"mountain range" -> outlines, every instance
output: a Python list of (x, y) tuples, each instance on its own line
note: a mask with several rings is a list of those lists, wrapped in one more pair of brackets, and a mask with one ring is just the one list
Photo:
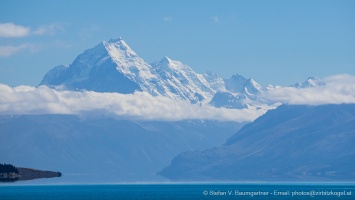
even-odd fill
[[(58, 66), (47, 73), (40, 84), (43, 85), (56, 86), (61, 85), (70, 90), (91, 90), (99, 92), (133, 93), (135, 91), (144, 91), (149, 93), (154, 96), (161, 95), (176, 99), (186, 100), (192, 102), (201, 102), (212, 98), (213, 94), (218, 90), (223, 89), (223, 80), (219, 77), (212, 74), (207, 74), (203, 75), (195, 73), (190, 67), (178, 61), (174, 61), (167, 57), (165, 57), (160, 61), (150, 64), (147, 63), (141, 58), (121, 39), (118, 39), (100, 43), (92, 49), (87, 50), (76, 58), (72, 64), (68, 66)], [(207, 77), (213, 84), (209, 83), (206, 79)]]
[(318, 106), (296, 105), (281, 105), (276, 110), (271, 110), (251, 123), (246, 125), (226, 141), (224, 145), (206, 150), (185, 152), (174, 158), (169, 166), (159, 173), (172, 180), (183, 181), (355, 181), (355, 175), (355, 127), (355, 104), (341, 104), (339, 105), (322, 105)]
[[(100, 92), (116, 92), (126, 94), (130, 94), (136, 91), (143, 91), (155, 96), (165, 96), (174, 99), (187, 101), (191, 103), (208, 103), (213, 106), (218, 107), (235, 108), (240, 109), (255, 105), (266, 104), (270, 105), (275, 102), (260, 102), (257, 97), (260, 92), (275, 87), (270, 85), (266, 87), (260, 86), (257, 82), (252, 79), (247, 79), (242, 76), (237, 74), (228, 79), (224, 79), (218, 75), (212, 72), (207, 72), (203, 74), (196, 73), (193, 69), (179, 61), (172, 60), (166, 56), (161, 60), (150, 64), (146, 62), (133, 51), (122, 38), (102, 42), (94, 47), (85, 51), (81, 54), (69, 65), (61, 65), (54, 68), (45, 75), (40, 85), (46, 85), (53, 88), (71, 90), (90, 90)], [(294, 84), (293, 87), (312, 87), (324, 84), (321, 79), (312, 77), (305, 82)]]
[[(252, 109), (277, 108), (267, 112), (253, 122), (246, 125), (232, 121), (206, 120), (156, 120), (138, 119), (115, 115), (110, 115), (94, 110), (73, 115), (51, 114), (0, 115), (0, 162), (11, 163), (17, 166), (25, 166), (64, 172), (61, 180), (71, 182), (112, 182), (157, 181), (177, 180), (182, 181), (198, 181), (275, 180), (279, 181), (288, 180), (355, 180), (354, 149), (354, 123), (355, 109), (353, 104), (309, 106), (305, 105), (285, 105), (263, 98), (262, 93), (282, 87), (269, 85), (264, 88), (254, 80), (237, 74), (225, 79), (212, 72), (198, 74), (186, 64), (166, 57), (153, 63), (147, 63), (120, 38), (102, 42), (94, 47), (83, 52), (70, 65), (60, 65), (50, 70), (44, 77), (40, 84), (59, 90), (84, 91), (94, 91), (100, 93), (113, 93), (132, 94), (136, 92), (148, 93), (154, 97), (161, 96), (198, 105), (190, 108), (199, 108), (207, 104), (221, 109), (211, 109), (224, 112), (229, 109), (245, 109), (247, 114)], [(291, 85), (292, 89), (324, 86), (326, 82), (316, 77), (309, 77), (306, 81)], [(121, 101), (120, 97), (129, 95), (114, 96)]]

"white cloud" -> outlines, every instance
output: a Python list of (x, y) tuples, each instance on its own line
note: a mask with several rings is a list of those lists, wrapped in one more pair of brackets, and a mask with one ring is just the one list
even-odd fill
[(0, 37), (24, 37), (29, 35), (30, 33), (30, 28), (19, 25), (16, 25), (12, 23), (1, 23), (0, 26)]
[(30, 113), (34, 114), (47, 113), (60, 113), (62, 114), (67, 113), (71, 113), (65, 105), (61, 104), (55, 92), (45, 87), (36, 88), (28, 86), (22, 86), (14, 88), (4, 85), (0, 85), (0, 89), (1, 93), (0, 96), (0, 112), (3, 114), (23, 114)]
[[(56, 23), (49, 25), (39, 27), (36, 31), (31, 31), (31, 28), (19, 25), (16, 25), (12, 23), (0, 23), (0, 38), (3, 37), (25, 37), (31, 35), (53, 35), (58, 31), (60, 31), (64, 29), (60, 24), (56, 24)], [(25, 44), (17, 45), (6, 45), (0, 46), (0, 57), (8, 57), (12, 55), (25, 49), (27, 49), (33, 52), (37, 51), (40, 47), (38, 45), (27, 43), (23, 43)], [(68, 47), (68, 45), (63, 43), (59, 43), (58, 41), (55, 41), (55, 46)]]
[(241, 122), (254, 120), (259, 116), (265, 113), (265, 110), (249, 109), (237, 110), (221, 108), (217, 108), (207, 105), (202, 106), (198, 105), (193, 105), (187, 102), (173, 100), (166, 97), (158, 96), (154, 97), (147, 93), (143, 92), (137, 92), (133, 94), (105, 93), (101, 93), (90, 91), (77, 92), (71, 91), (59, 91), (51, 89), (45, 86), (41, 86), (37, 88), (26, 86), (21, 86), (13, 88), (6, 85), (0, 84), (0, 114), (72, 114), (95, 113), (102, 113), (115, 116), (133, 118), (153, 120), (171, 120), (194, 119), (210, 119), (224, 121), (236, 121)]
[[(62, 91), (51, 89), (45, 86), (41, 86), (37, 88), (29, 86), (19, 86), (14, 88), (0, 83), (0, 114), (82, 114), (89, 113), (110, 115), (127, 118), (158, 120), (209, 119), (213, 120), (245, 122), (253, 120), (265, 113), (268, 108), (264, 109), (241, 109), (243, 110), (220, 108), (216, 108), (209, 105), (194, 105), (184, 101), (177, 101), (166, 97), (158, 96), (153, 96), (144, 92), (137, 92), (133, 94), (105, 93), (101, 93), (90, 91), (74, 92), (76, 91)], [(298, 89), (291, 87), (287, 87), (272, 89), (264, 92), (260, 95), (265, 101), (272, 102), (282, 102), (290, 104), (302, 104), (311, 105), (330, 104), (355, 103), (355, 76), (347, 75), (337, 75), (325, 79), (327, 85), (318, 87)]]
[(325, 79), (326, 85), (317, 87), (305, 88), (298, 89), (291, 87), (284, 87), (273, 89), (267, 91), (262, 94), (265, 100), (270, 100), (276, 102), (284, 102), (290, 104), (302, 104), (311, 105), (332, 104), (355, 103), (355, 76), (348, 75), (344, 74), (345, 75), (338, 75), (329, 77)]
[(54, 35), (56, 32), (61, 31), (64, 29), (62, 25), (54, 23), (54, 24), (47, 25), (39, 27), (39, 28), (34, 31), (33, 30), (33, 34), (38, 35)]
[(0, 37), (25, 37), (31, 35), (31, 34), (36, 35), (53, 35), (60, 31), (64, 30), (63, 26), (57, 23), (52, 23), (54, 24), (40, 26), (39, 28), (33, 31), (32, 31), (30, 27), (20, 26), (22, 25), (16, 25), (12, 23), (0, 23)]

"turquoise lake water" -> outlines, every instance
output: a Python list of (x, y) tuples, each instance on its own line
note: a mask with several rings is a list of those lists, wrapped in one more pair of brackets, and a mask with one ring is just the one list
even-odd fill
[(123, 199), (202, 199), (292, 199), (355, 199), (355, 184), (289, 184), (284, 184), (132, 184), (90, 185), (27, 185), (5, 184), (0, 184), (0, 200), (46, 200), (50, 199), (57, 200), (83, 200), (106, 199), (110, 200)]

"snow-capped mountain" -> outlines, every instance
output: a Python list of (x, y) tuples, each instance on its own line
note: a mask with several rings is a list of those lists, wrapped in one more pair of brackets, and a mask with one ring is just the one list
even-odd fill
[(225, 86), (227, 90), (233, 93), (241, 93), (246, 95), (250, 98), (252, 98), (259, 93), (262, 89), (262, 87), (256, 82), (252, 79), (251, 78), (247, 79), (242, 76), (238, 74), (235, 75), (234, 75), (229, 79), (225, 79)]
[(108, 42), (103, 42), (92, 48), (85, 51), (81, 54), (67, 67), (60, 66), (53, 69), (48, 72), (43, 79), (40, 85), (57, 86), (64, 86), (65, 89), (74, 90), (91, 90), (101, 92), (108, 92), (131, 93), (138, 90), (139, 91), (146, 89), (148, 80), (156, 78), (149, 71), (150, 66), (143, 61), (124, 41), (119, 39), (120, 40), (111, 40)]
[(297, 83), (293, 85), (292, 86), (292, 87), (301, 88), (305, 88), (321, 86), (326, 84), (323, 80), (317, 77), (309, 77), (306, 81)]
[(203, 75), (205, 79), (209, 84), (212, 89), (216, 91), (226, 91), (225, 87), (225, 83), (224, 79), (220, 77), (220, 76), (213, 72), (209, 71), (203, 74)]
[[(40, 85), (46, 85), (50, 87), (71, 90), (91, 90), (99, 92), (116, 92), (126, 94), (131, 94), (137, 91), (143, 91), (155, 96), (164, 96), (174, 99), (187, 101), (191, 103), (208, 103), (216, 107), (234, 108), (240, 109), (262, 104), (269, 105), (269, 102), (260, 102), (259, 95), (263, 92), (275, 87), (271, 86), (263, 87), (251, 78), (248, 79), (238, 74), (234, 75), (228, 79), (224, 79), (212, 72), (201, 74), (196, 73), (193, 69), (179, 61), (173, 60), (166, 56), (162, 60), (149, 64), (140, 57), (128, 46), (126, 42), (120, 38), (102, 42), (94, 47), (85, 51), (81, 54), (69, 65), (61, 65), (54, 68), (45, 75)], [(314, 77), (310, 77), (306, 82), (294, 84), (292, 87), (300, 88), (311, 87), (315, 87), (326, 84), (321, 79)]]
[[(154, 96), (159, 95), (166, 96), (175, 99), (187, 100), (194, 103), (211, 99), (216, 92), (216, 89), (224, 88), (224, 83), (220, 81), (221, 77), (204, 75), (195, 73), (190, 67), (178, 61), (165, 57), (161, 60), (150, 65), (141, 58), (120, 38), (115, 40), (105, 41), (99, 44), (93, 48), (85, 51), (76, 58), (73, 63), (68, 66), (58, 66), (48, 72), (43, 79), (40, 85), (47, 85), (52, 87), (59, 86), (64, 86), (65, 89), (76, 90), (91, 90), (101, 92), (108, 92), (131, 93), (135, 91), (144, 91), (149, 93)], [(207, 82), (206, 78), (210, 79)]]
[(247, 108), (249, 104), (257, 100), (257, 97), (261, 91), (266, 90), (251, 78), (247, 79), (239, 74), (235, 74), (230, 78), (224, 80), (225, 89), (220, 91), (216, 93), (210, 102), (210, 105), (217, 107), (222, 107), (236, 109), (240, 109)]
[[(160, 61), (151, 64), (156, 73), (160, 78), (161, 82), (164, 84), (165, 90), (160, 93), (173, 98), (187, 99), (194, 103), (201, 102), (207, 99), (211, 99), (214, 93), (216, 92), (214, 88), (223, 87), (223, 82), (216, 86), (214, 85), (211, 87), (210, 83), (206, 80), (204, 75), (198, 74), (193, 71), (190, 67), (184, 64), (179, 61), (172, 60), (166, 56)], [(219, 76), (211, 78), (213, 82), (217, 82), (212, 79), (218, 80)]]

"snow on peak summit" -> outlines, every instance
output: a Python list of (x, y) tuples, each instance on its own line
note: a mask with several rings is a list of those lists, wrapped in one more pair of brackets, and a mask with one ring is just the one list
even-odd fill
[[(112, 39), (100, 43), (94, 47), (83, 52), (68, 66), (59, 66), (49, 71), (42, 80), (41, 85), (45, 85), (52, 87), (60, 86), (60, 88), (72, 90), (91, 90), (99, 92), (115, 92), (127, 94), (131, 94), (137, 91), (143, 91), (155, 96), (164, 96), (173, 99), (188, 101), (192, 103), (206, 103), (210, 102), (219, 108), (225, 106), (231, 108), (243, 108), (257, 102), (261, 91), (268, 89), (260, 86), (257, 82), (250, 78), (248, 79), (238, 74), (233, 75), (230, 79), (223, 79), (213, 72), (209, 72), (202, 74), (197, 73), (187, 65), (179, 61), (170, 58), (166, 56), (159, 61), (149, 64), (142, 59), (120, 36), (118, 39)], [(320, 78), (311, 77), (305, 82), (297, 84), (294, 87), (310, 87), (325, 84)]]
[(167, 56), (166, 56), (158, 62), (162, 63), (160, 64), (170, 64), (172, 60)]
[(124, 40), (120, 38), (118, 39), (110, 39), (108, 42), (104, 41), (103, 40), (103, 44), (110, 55), (115, 58), (122, 56), (126, 58), (131, 57), (138, 57), (138, 55), (128, 46)]
[(258, 93), (263, 89), (257, 82), (250, 78), (249, 80), (248, 78), (248, 84), (245, 85), (245, 86), (249, 93), (250, 91), (251, 93), (252, 94), (256, 94)]
[(252, 79), (251, 78), (247, 79), (244, 77), (238, 74), (235, 75), (234, 75), (229, 79), (227, 79), (225, 80), (226, 88), (228, 91), (236, 93), (243, 93), (249, 95), (255, 95), (261, 91), (262, 89), (262, 87), (256, 82)]
[(190, 67), (186, 65), (179, 61), (170, 59), (170, 58), (166, 56), (163, 58), (158, 62), (156, 62), (151, 65), (156, 66), (159, 68), (165, 68), (165, 70), (174, 71), (179, 71), (184, 70), (182, 71), (187, 71), (195, 73)]
[(210, 102), (210, 104), (216, 107), (236, 108), (240, 109), (247, 108), (250, 103), (257, 99), (257, 95), (264, 89), (256, 82), (252, 78), (247, 79), (239, 74), (235, 74), (229, 79), (224, 79), (225, 87), (225, 91), (220, 91), (215, 94), (213, 98)]
[(151, 71), (151, 66), (147, 63), (141, 58), (127, 45), (123, 39), (119, 38), (120, 39), (112, 39), (107, 42), (104, 41), (103, 44), (109, 55), (116, 65), (116, 69), (123, 74), (143, 87), (142, 89), (155, 95), (159, 94), (152, 87), (148, 86), (150, 81), (157, 78)]
[(121, 41), (123, 41), (122, 37), (117, 37), (119, 38), (112, 38), (107, 42), (110, 43), (115, 43)]
[(217, 86), (218, 80), (212, 87), (204, 76), (196, 73), (188, 66), (178, 61), (172, 60), (166, 56), (160, 61), (150, 64), (146, 63), (137, 53), (132, 50), (122, 38), (108, 40), (108, 42), (104, 41), (92, 48), (85, 51), (76, 58), (67, 68), (59, 67), (48, 72), (41, 83), (48, 86), (53, 87), (60, 85), (65, 89), (76, 90), (92, 90), (100, 92), (108, 92), (131, 93), (135, 91), (144, 91), (149, 93), (154, 96), (161, 95), (176, 99), (186, 100), (195, 103), (210, 100), (216, 91), (214, 88), (220, 88), (225, 86), (223, 85)]
[(318, 77), (309, 77), (306, 81), (297, 83), (291, 86), (298, 88), (303, 88), (314, 87), (321, 86), (326, 84), (323, 80)]
[(151, 64), (154, 69), (159, 75), (163, 81), (167, 91), (168, 96), (174, 96), (180, 99), (187, 99), (194, 103), (200, 102), (206, 100), (211, 99), (215, 92), (214, 87), (209, 84), (204, 75), (198, 74), (191, 69), (188, 65), (186, 65), (179, 61), (173, 60), (166, 56), (162, 60), (155, 62)]

